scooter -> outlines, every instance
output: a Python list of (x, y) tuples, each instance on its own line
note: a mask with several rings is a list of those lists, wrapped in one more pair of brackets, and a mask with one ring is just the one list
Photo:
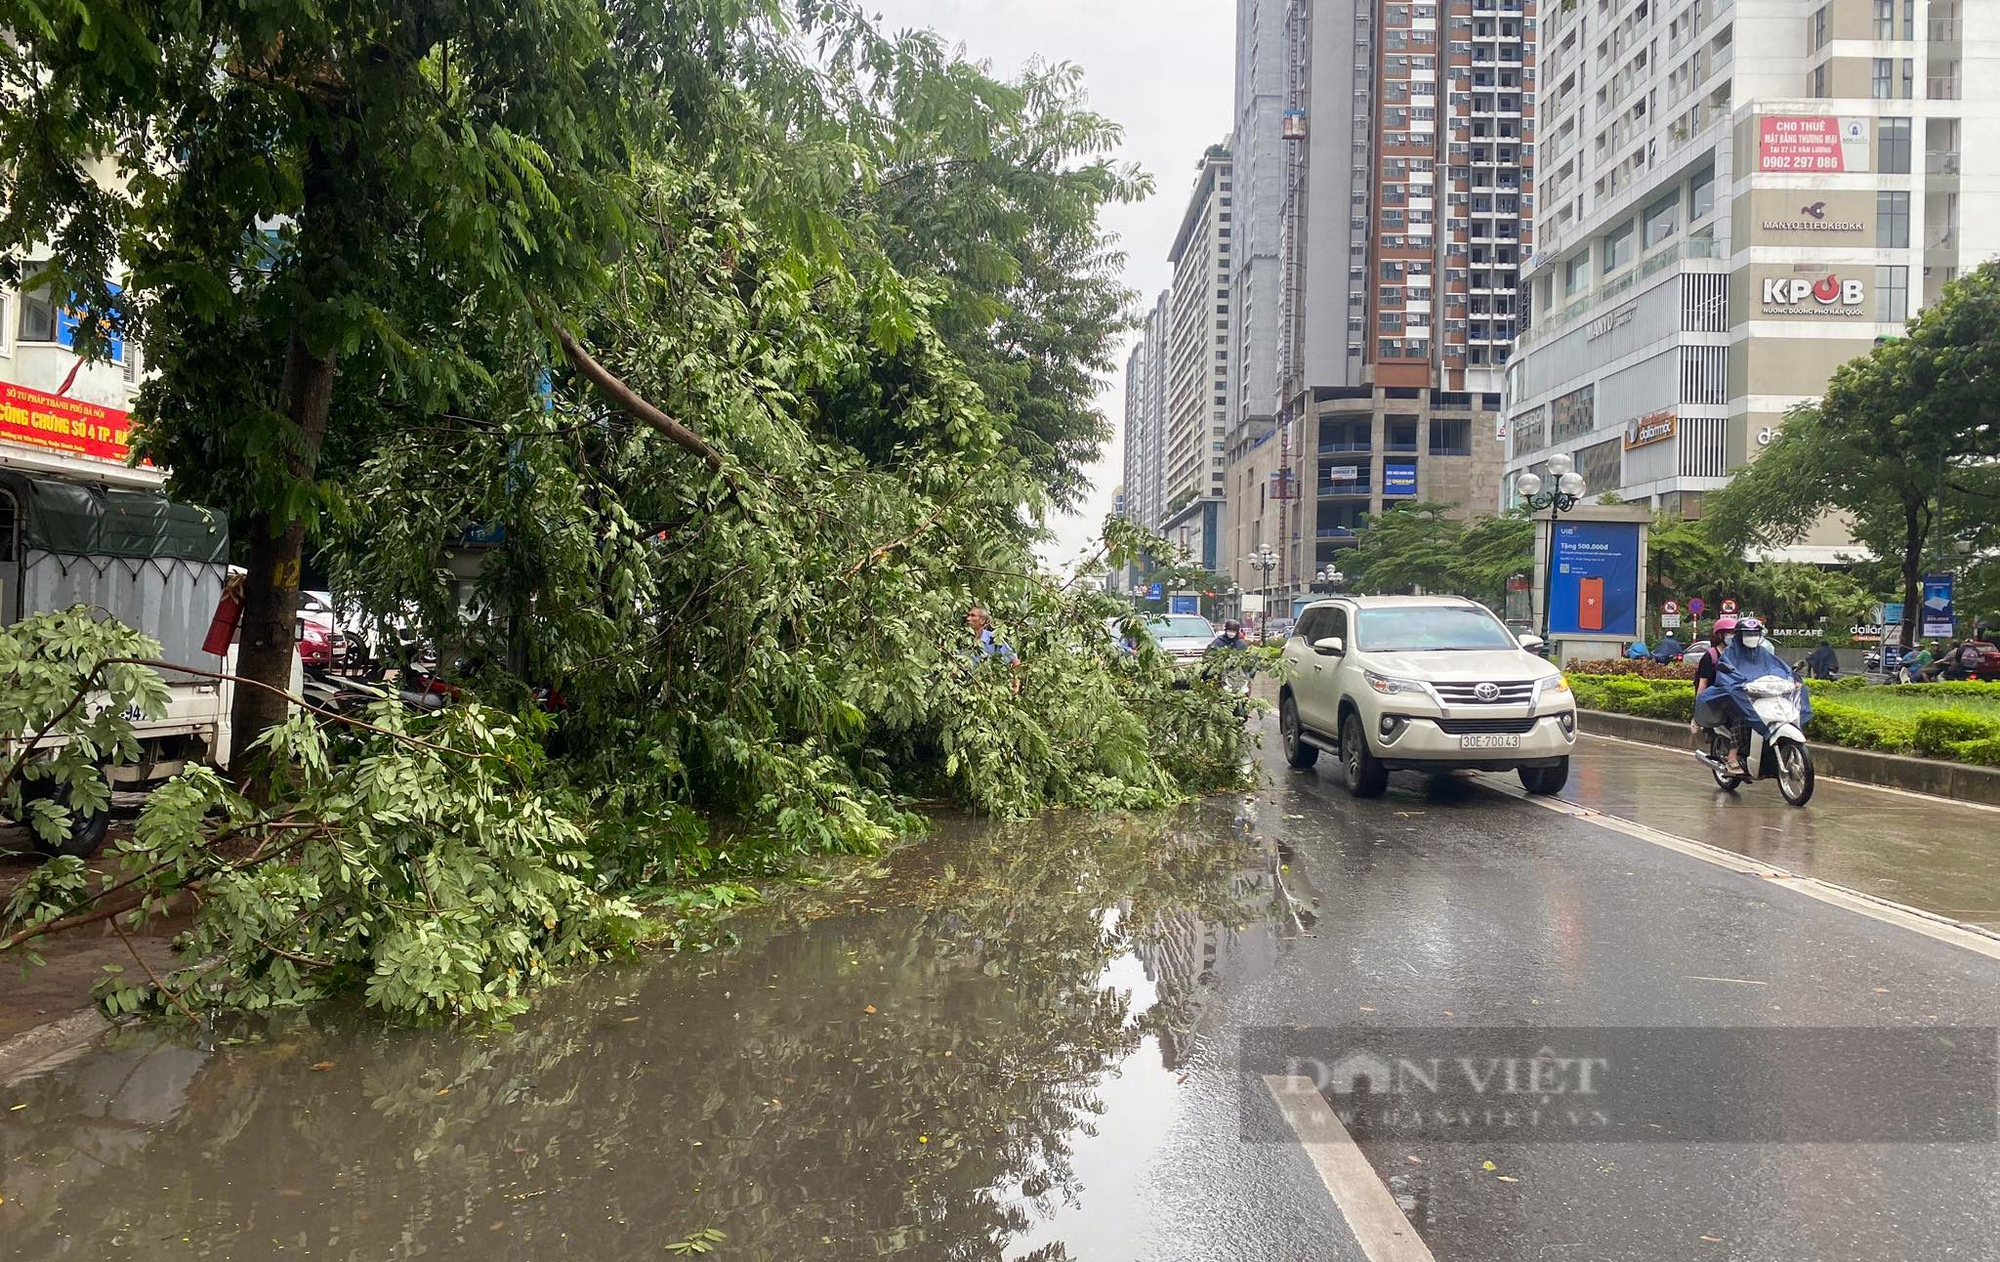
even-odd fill
[(1698, 730), (1702, 746), (1693, 755), (1710, 769), (1718, 788), (1731, 793), (1750, 780), (1776, 779), (1783, 799), (1795, 807), (1804, 806), (1813, 795), (1815, 784), (1813, 760), (1802, 729), (1810, 717), (1810, 696), (1803, 682), (1785, 675), (1770, 674), (1744, 679), (1726, 670), (1719, 672), (1716, 685), (1749, 721), (1749, 749), (1743, 752), (1742, 771), (1731, 771), (1726, 758), (1733, 742), (1727, 729), (1704, 727)]

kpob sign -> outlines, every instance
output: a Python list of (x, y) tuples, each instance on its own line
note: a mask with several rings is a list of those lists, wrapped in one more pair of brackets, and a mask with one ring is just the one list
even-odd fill
[(1761, 302), (1765, 309), (1802, 306), (1809, 299), (1819, 307), (1858, 307), (1865, 301), (1865, 284), (1859, 279), (1842, 279), (1832, 273), (1813, 281), (1802, 277), (1765, 277), (1762, 282)]

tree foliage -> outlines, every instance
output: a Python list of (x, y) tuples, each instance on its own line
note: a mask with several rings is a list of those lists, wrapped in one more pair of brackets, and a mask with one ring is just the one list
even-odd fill
[[(158, 371), (140, 397), (148, 445), (187, 497), (223, 503), (250, 524), (250, 564), (290, 627), (283, 564), (311, 539), (339, 594), (379, 617), (411, 615), (474, 703), (432, 721), (380, 713), (364, 739), (325, 740), (297, 721), (239, 724), (238, 740), (264, 727), (274, 774), (254, 805), (197, 776), (168, 793), (121, 855), (150, 897), (198, 886), (218, 917), (196, 936), (217, 971), (168, 984), (184, 1002), (289, 1004), (352, 986), (399, 1015), (507, 1012), (553, 963), (616, 949), (632, 934), (622, 896), (757, 876), (824, 852), (867, 852), (919, 826), (907, 803), (939, 798), (1012, 818), (1050, 807), (1141, 808), (1242, 782), (1245, 732), (1229, 696), (1179, 679), (1158, 653), (1123, 654), (1102, 625), (1115, 604), (1033, 561), (1040, 516), (1069, 499), (1103, 429), (1086, 398), (1125, 315), (1096, 212), (1145, 184), (1107, 156), (1117, 131), (1084, 109), (1073, 70), (1041, 66), (1006, 84), (923, 33), (888, 38), (847, 5), (705, 2), (663, 9), (565, 1), (394, 20), (367, 5), (306, 13), (236, 7), (164, 12), (134, 0), (91, 1), (35, 28), (7, 69), (52, 85), (38, 123), (98, 127), (21, 176), (7, 243), (63, 221), (110, 225), (101, 250), (64, 246), (56, 267), (75, 286), (106, 273), (112, 249), (133, 260), (126, 311)], [(118, 31), (124, 58), (174, 69), (135, 86), (103, 83), (121, 64), (65, 44), (93, 21)], [(134, 183), (77, 203), (79, 156), (93, 145), (121, 154)], [(980, 651), (964, 624), (969, 605), (988, 607), (1019, 666)], [(15, 913), (44, 926), (104, 896), (68, 887)], [(1163, 544), (1112, 522), (1102, 560), (1115, 565)]]
[[(1969, 533), (1992, 514), (1978, 496), (2000, 490), (2000, 346), (2000, 266), (1987, 264), (1947, 285), (1939, 301), (1909, 322), (1907, 337), (1886, 343), (1838, 368), (1821, 399), (1792, 409), (1773, 443), (1725, 488), (1707, 496), (1703, 510), (1718, 540), (1731, 550), (1796, 542), (1829, 512), (1840, 514), (1858, 541), (1879, 556), (1897, 561), (1905, 606), (1914, 610), (1919, 602), (1919, 582), (1937, 531), (1949, 538)], [(1967, 483), (1976, 494), (1945, 498), (1946, 519), (1937, 521), (1941, 485)], [(1916, 622), (1905, 620), (1904, 646), (1912, 643)]]
[(1423, 502), (1395, 507), (1371, 518), (1355, 547), (1338, 558), (1351, 590), (1368, 593), (1406, 593), (1421, 587), (1426, 592), (1465, 595), (1497, 610), (1503, 606), (1507, 578), (1531, 571), (1534, 525), (1526, 516), (1480, 517), (1468, 522), (1454, 515), (1457, 505)]

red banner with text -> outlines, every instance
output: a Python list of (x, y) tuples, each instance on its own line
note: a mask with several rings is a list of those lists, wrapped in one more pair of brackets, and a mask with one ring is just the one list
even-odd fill
[(50, 452), (124, 463), (129, 455), (129, 415), (126, 411), (54, 395), (12, 383), (0, 382), (0, 442), (16, 443)]

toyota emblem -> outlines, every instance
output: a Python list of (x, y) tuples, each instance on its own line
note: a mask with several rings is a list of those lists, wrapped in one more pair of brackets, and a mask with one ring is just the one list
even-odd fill
[(1481, 702), (1493, 702), (1499, 695), (1500, 690), (1497, 684), (1490, 682), (1481, 682), (1474, 688), (1474, 695)]

